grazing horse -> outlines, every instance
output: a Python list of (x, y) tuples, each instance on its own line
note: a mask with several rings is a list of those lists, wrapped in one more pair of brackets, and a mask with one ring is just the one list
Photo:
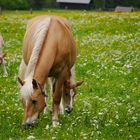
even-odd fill
[[(63, 86), (62, 97), (60, 105), (60, 114), (64, 114), (64, 109), (65, 107), (65, 111), (68, 113), (72, 113), (71, 112), (73, 109), (73, 101), (76, 94), (76, 88), (82, 84), (83, 82), (84, 81), (80, 81), (76, 83), (75, 80), (75, 68), (74, 65), (71, 69), (69, 75), (70, 73), (70, 79), (67, 79), (67, 82), (66, 80)], [(53, 86), (55, 83), (55, 79), (51, 78), (49, 78), (49, 82), (47, 84), (49, 83), (51, 91), (52, 93), (54, 89), (52, 88), (55, 86)]]
[(4, 65), (3, 66), (4, 72), (4, 76), (7, 76), (8, 74), (6, 69), (5, 60), (4, 61), (5, 54), (2, 53), (2, 48), (4, 44), (4, 41), (2, 36), (0, 34), (0, 64)]
[(76, 60), (76, 51), (75, 42), (72, 36), (71, 29), (69, 23), (64, 19), (59, 17), (51, 16), (39, 16), (34, 18), (28, 23), (26, 31), (24, 38), (23, 47), (23, 58), (20, 67), (19, 72), (19, 76), (18, 80), (21, 86), (20, 92), (21, 94), (21, 99), (24, 109), (23, 125), (26, 127), (31, 126), (36, 120), (41, 112), (42, 112), (46, 105), (45, 100), (46, 93), (45, 92), (45, 85), (48, 77), (52, 77), (55, 79), (53, 85), (53, 92), (52, 115), (52, 122), (54, 127), (59, 124), (58, 114), (59, 116), (59, 106), (61, 99), (62, 94), (69, 92), (70, 95), (70, 89), (75, 89), (78, 84), (72, 85), (70, 81), (71, 70)]

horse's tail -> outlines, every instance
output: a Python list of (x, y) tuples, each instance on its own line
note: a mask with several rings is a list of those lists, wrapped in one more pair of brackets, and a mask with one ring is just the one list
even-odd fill
[(40, 21), (35, 29), (35, 30), (32, 36), (32, 40), (31, 40), (34, 44), (34, 45), (30, 59), (28, 65), (25, 76), (28, 76), (30, 74), (32, 76), (33, 76), (36, 64), (37, 64), (38, 58), (42, 47), (47, 33), (51, 20), (51, 17), (45, 17), (41, 20)]

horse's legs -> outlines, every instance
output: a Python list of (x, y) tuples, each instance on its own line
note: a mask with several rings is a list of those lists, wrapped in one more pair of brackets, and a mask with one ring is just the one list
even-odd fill
[(53, 127), (56, 127), (59, 123), (58, 119), (59, 111), (59, 107), (61, 99), (62, 93), (62, 89), (64, 81), (64, 77), (62, 76), (59, 77), (59, 78), (55, 80), (55, 82), (53, 86), (53, 110), (52, 119)]
[[(46, 107), (44, 109), (44, 113), (47, 113), (48, 107), (47, 103), (49, 103), (47, 101), (48, 97), (45, 97)], [(48, 82), (49, 81), (47, 81), (44, 86), (45, 95), (47, 93), (48, 96), (47, 90)]]
[[(53, 103), (53, 94), (55, 90), (55, 79), (52, 78), (48, 78), (48, 82), (50, 86), (50, 92), (52, 96), (51, 101), (52, 102), (52, 106), (50, 110), (52, 113)], [(63, 100), (61, 97), (61, 99), (59, 111), (60, 114), (64, 114)]]

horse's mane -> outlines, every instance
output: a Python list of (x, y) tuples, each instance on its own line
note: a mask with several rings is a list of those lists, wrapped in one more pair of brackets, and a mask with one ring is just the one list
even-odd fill
[[(23, 99), (28, 99), (31, 95), (33, 92), (32, 80), (33, 78), (34, 72), (39, 56), (40, 52), (44, 42), (51, 20), (51, 17), (44, 16), (43, 20), (40, 20), (40, 21), (35, 29), (35, 30), (31, 38), (33, 39), (29, 41), (32, 41), (34, 46), (34, 47), (32, 51), (30, 59), (28, 65), (25, 69), (26, 69), (26, 71), (24, 75), (24, 79), (25, 83), (22, 87), (20, 91), (21, 91), (21, 97), (25, 98)], [(35, 19), (31, 20), (27, 26), (27, 28), (33, 27), (32, 26), (32, 24)], [(20, 68), (23, 68), (26, 66), (24, 64), (23, 67)]]
[(71, 71), (70, 81), (73, 86), (76, 82), (75, 81), (75, 65), (71, 68), (70, 72)]
[(45, 37), (50, 24), (51, 18), (52, 17), (44, 17), (44, 19), (40, 21), (35, 30), (33, 34), (32, 41), (34, 43), (34, 47), (29, 61), (28, 66), (26, 70), (25, 77), (29, 76), (29, 74), (32, 78), (34, 73), (34, 72), (38, 59), (42, 46), (44, 42), (44, 39)]

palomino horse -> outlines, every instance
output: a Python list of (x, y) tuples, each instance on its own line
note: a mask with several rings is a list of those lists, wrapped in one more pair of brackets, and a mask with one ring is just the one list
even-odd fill
[(22, 85), (20, 90), (21, 94), (21, 99), (24, 109), (23, 126), (27, 127), (33, 124), (36, 120), (41, 112), (42, 112), (46, 105), (45, 100), (46, 93), (45, 92), (45, 84), (49, 76), (55, 79), (53, 86), (52, 121), (54, 127), (59, 124), (58, 118), (59, 112), (59, 106), (61, 98), (63, 91), (69, 95), (71, 89), (75, 89), (78, 84), (71, 85), (70, 79), (71, 73), (71, 69), (75, 62), (76, 58), (76, 50), (75, 43), (72, 36), (70, 27), (68, 23), (65, 19), (58, 17), (50, 16), (52, 17), (46, 16), (40, 16), (32, 19), (29, 23), (24, 37), (23, 48), (23, 58), (20, 66), (18, 82)]
[(7, 76), (8, 74), (6, 69), (5, 60), (4, 61), (5, 54), (3, 54), (2, 50), (3, 44), (4, 46), (4, 41), (2, 36), (0, 34), (0, 64), (4, 65), (3, 66), (4, 72), (4, 76)]

